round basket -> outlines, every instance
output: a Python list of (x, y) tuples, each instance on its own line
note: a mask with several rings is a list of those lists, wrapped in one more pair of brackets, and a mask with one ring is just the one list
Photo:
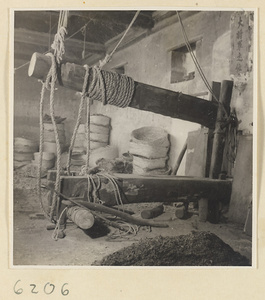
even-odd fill
[[(54, 128), (52, 123), (45, 123), (43, 124), (44, 126), (44, 131), (49, 131), (54, 132)], [(56, 124), (56, 125), (58, 132), (64, 132), (64, 124), (62, 123), (58, 124)]]
[[(54, 159), (50, 160), (47, 160), (43, 159), (42, 162), (42, 169), (46, 169), (47, 170), (53, 168), (55, 163)], [(32, 164), (37, 165), (39, 164), (39, 161), (37, 160), (32, 160)]]
[(92, 131), (90, 134), (90, 140), (95, 141), (103, 142), (104, 143), (108, 143), (109, 139), (109, 134), (93, 133)]
[(92, 150), (97, 149), (102, 147), (106, 147), (108, 144), (107, 142), (91, 141), (90, 142), (90, 150)]
[(79, 124), (79, 126), (77, 132), (80, 134), (85, 134), (86, 132), (86, 124)]
[[(55, 154), (50, 152), (43, 152), (42, 154), (43, 160), (53, 160), (55, 158)], [(39, 160), (40, 153), (39, 152), (35, 152), (34, 155), (34, 160), (39, 161)]]
[(21, 162), (27, 161), (31, 161), (33, 158), (34, 157), (33, 153), (20, 153), (14, 152), (14, 160), (17, 161), (23, 161)]
[(118, 149), (115, 147), (111, 146), (108, 146), (104, 147), (98, 148), (95, 150), (90, 152), (89, 165), (92, 167), (96, 166), (96, 162), (100, 159), (103, 158), (107, 160), (110, 160), (118, 157)]
[(165, 147), (169, 147), (170, 142), (169, 144), (168, 134), (165, 130), (159, 127), (145, 126), (147, 127), (142, 127), (132, 131), (131, 136), (131, 141), (132, 141), (137, 144), (141, 144), (153, 146)]
[(109, 126), (110, 124), (110, 118), (108, 116), (102, 115), (92, 115), (90, 118), (90, 124), (94, 124), (104, 126)]
[(158, 158), (162, 158), (166, 157), (169, 149), (169, 147), (157, 147), (159, 146), (154, 147), (153, 145), (143, 144), (136, 143), (132, 141), (129, 144), (129, 152), (133, 155), (135, 155), (140, 156), (146, 158), (153, 158), (151, 159)]
[(21, 153), (36, 152), (38, 149), (38, 144), (34, 141), (27, 139), (18, 137), (14, 139), (14, 148), (15, 152), (23, 152)]
[(109, 127), (105, 126), (98, 125), (94, 124), (90, 124), (90, 133), (97, 133), (102, 134), (109, 135), (109, 131), (110, 131)]
[[(57, 150), (56, 143), (54, 142), (44, 142), (43, 145), (43, 151), (46, 152), (54, 153), (56, 157), (57, 155)], [(61, 153), (62, 151), (62, 144), (61, 146)]]
[[(44, 131), (44, 138), (43, 136), (44, 141), (49, 142), (56, 142), (55, 135), (56, 134), (52, 131)], [(60, 132), (59, 130), (58, 134), (59, 140), (61, 144), (64, 144), (65, 142), (65, 136), (64, 132)]]
[(87, 150), (83, 147), (74, 147), (72, 153), (74, 155), (80, 155), (85, 153), (86, 151)]
[(156, 176), (165, 175), (169, 175), (171, 171), (171, 168), (167, 167), (158, 169), (151, 170), (143, 169), (140, 167), (136, 165), (133, 165), (133, 173), (135, 174), (147, 176)]
[(136, 156), (134, 156), (133, 159), (133, 166), (135, 165), (141, 168), (146, 170), (150, 170), (164, 168), (166, 167), (167, 159), (168, 161), (168, 156), (160, 158), (150, 159), (142, 157)]

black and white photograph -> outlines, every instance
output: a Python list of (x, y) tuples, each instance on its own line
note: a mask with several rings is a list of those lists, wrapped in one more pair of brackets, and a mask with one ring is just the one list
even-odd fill
[(251, 269), (256, 267), (257, 223), (256, 167), (257, 125), (257, 9), (210, 8), (126, 9), (62, 9), (13, 9), (10, 14), (11, 83), (9, 137), (10, 145), (10, 214), (11, 218), (9, 259), (12, 268), (80, 268), (103, 269), (117, 267), (202, 268), (231, 267)]

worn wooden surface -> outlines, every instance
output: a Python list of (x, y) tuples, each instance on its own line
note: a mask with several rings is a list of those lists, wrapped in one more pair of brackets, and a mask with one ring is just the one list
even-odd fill
[[(186, 177), (174, 176), (168, 176), (146, 177), (133, 174), (115, 174), (116, 181), (120, 188), (120, 193), (123, 204), (151, 202), (183, 202), (183, 196), (188, 196), (191, 198), (205, 197), (212, 201), (221, 201), (225, 203), (229, 203), (231, 192), (232, 181), (228, 180), (216, 180), (205, 178)], [(87, 199), (87, 193), (83, 190), (87, 190), (87, 177), (81, 176), (61, 176), (62, 187), (61, 192), (68, 196), (84, 197), (84, 200)], [(113, 184), (105, 178), (101, 178), (101, 187), (98, 194), (100, 199), (108, 206), (117, 205)], [(73, 192), (79, 189), (79, 194), (75, 192), (75, 196)], [(95, 181), (97, 185), (97, 179), (95, 176)]]
[[(215, 128), (214, 135), (212, 152), (211, 163), (209, 177), (212, 178), (218, 178), (221, 171), (222, 162), (223, 158), (223, 154), (225, 142), (225, 138), (226, 128), (222, 128), (223, 124), (227, 121), (230, 113), (230, 106), (233, 88), (233, 81), (225, 80), (221, 84), (220, 101), (221, 105), (219, 105), (217, 115)], [(225, 113), (226, 110), (227, 116)]]
[[(135, 91), (129, 107), (160, 114), (167, 116), (197, 123), (210, 128), (214, 128), (215, 124), (218, 105), (215, 103), (199, 98), (173, 91), (164, 89), (141, 83), (135, 81)], [(85, 73), (85, 69), (83, 66), (71, 63), (61, 64), (59, 78), (62, 85), (70, 89), (81, 92), (82, 90)], [(29, 76), (43, 80), (45, 79), (50, 65), (50, 58), (46, 59), (48, 57), (39, 53), (37, 54), (33, 54), (29, 67)], [(89, 84), (94, 79), (90, 75), (89, 80)], [(106, 71), (102, 70), (103, 76)]]

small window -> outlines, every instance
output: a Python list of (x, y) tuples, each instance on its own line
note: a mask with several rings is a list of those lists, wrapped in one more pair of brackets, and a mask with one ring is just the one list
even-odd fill
[[(189, 52), (186, 46), (182, 46), (182, 47), (172, 50), (171, 55), (171, 83), (175, 83), (180, 82), (191, 80), (195, 78), (195, 65)], [(192, 52), (196, 57), (196, 42), (195, 42), (191, 44), (190, 44)]]

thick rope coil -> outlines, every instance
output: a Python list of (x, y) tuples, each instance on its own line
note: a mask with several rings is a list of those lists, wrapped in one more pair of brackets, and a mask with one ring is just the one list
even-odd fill
[(133, 96), (134, 92), (134, 87), (135, 87), (133, 79), (123, 74), (119, 74), (117, 73), (104, 71), (97, 67), (93, 67), (92, 70), (92, 81), (89, 86), (87, 94), (93, 100), (102, 101), (103, 105), (108, 104), (114, 105), (123, 108), (129, 106)]
[(89, 69), (87, 65), (85, 65), (86, 71), (83, 85), (82, 94), (79, 107), (78, 115), (75, 127), (73, 133), (70, 143), (68, 155), (68, 158), (66, 168), (67, 174), (70, 175), (70, 170), (71, 158), (74, 145), (77, 133), (81, 120), (82, 114), (84, 107), (84, 103), (86, 96), (87, 85), (89, 76)]

